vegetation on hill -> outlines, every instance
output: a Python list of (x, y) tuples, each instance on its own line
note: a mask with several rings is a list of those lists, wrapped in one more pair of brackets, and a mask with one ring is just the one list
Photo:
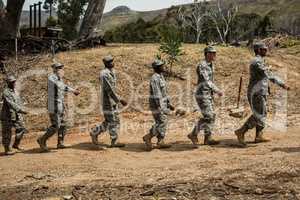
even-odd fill
[[(300, 35), (300, 1), (292, 0), (293, 1), (281, 0), (278, 1), (268, 0), (259, 1), (255, 0), (240, 0), (238, 1), (234, 1), (239, 7), (239, 11), (230, 28), (230, 31), (228, 35), (227, 42), (230, 42), (238, 40), (251, 40), (255, 37), (263, 38), (275, 33), (286, 33), (294, 35)], [(104, 18), (102, 26), (103, 30), (107, 30), (105, 33), (105, 39), (110, 42), (156, 42), (160, 41), (159, 30), (167, 25), (174, 25), (181, 31), (184, 36), (183, 39), (184, 42), (195, 42), (197, 35), (191, 27), (183, 27), (182, 23), (178, 20), (178, 11), (179, 7), (174, 6), (157, 15), (152, 19), (148, 20), (138, 14), (138, 12), (130, 11), (123, 13), (121, 18), (119, 14), (119, 21), (114, 19), (112, 16), (117, 16), (116, 13), (108, 15)], [(213, 22), (208, 16), (203, 22), (203, 29), (200, 42), (206, 43), (212, 41), (219, 41), (218, 35)], [(213, 7), (217, 5), (213, 1), (209, 3), (209, 7)], [(118, 24), (119, 26), (112, 26), (111, 30), (107, 27), (114, 23)], [(192, 5), (185, 5), (187, 12), (190, 12), (189, 7)], [(225, 4), (230, 5), (233, 1), (227, 0)], [(138, 17), (138, 19), (133, 19)]]

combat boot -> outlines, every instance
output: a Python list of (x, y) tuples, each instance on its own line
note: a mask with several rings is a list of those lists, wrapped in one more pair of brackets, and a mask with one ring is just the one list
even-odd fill
[(256, 127), (256, 134), (255, 141), (253, 142), (258, 143), (262, 143), (269, 142), (269, 140), (264, 138), (263, 135), (263, 127)]
[(157, 147), (158, 149), (162, 149), (171, 148), (172, 146), (173, 145), (167, 144), (164, 142), (164, 139), (159, 138), (157, 143)]
[(143, 138), (144, 144), (145, 142), (146, 148), (149, 152), (150, 151), (152, 150), (152, 145), (151, 138), (152, 140), (152, 136), (149, 132), (149, 134), (146, 134)]
[(8, 146), (4, 146), (4, 151), (5, 149), (4, 155), (6, 156), (10, 156), (15, 154), (15, 152), (11, 150), (12, 149)]
[(44, 138), (42, 137), (44, 136), (40, 137), (37, 139), (37, 143), (39, 144), (41, 151), (42, 152), (49, 152), (49, 150), (46, 144), (46, 142)]
[(210, 135), (205, 135), (204, 140), (204, 145), (218, 145), (220, 142), (213, 139), (212, 140), (212, 136), (209, 134)]
[(191, 133), (191, 135), (190, 133), (187, 137), (192, 141), (193, 145), (197, 146), (199, 143), (199, 141), (197, 135), (195, 135)]
[(15, 141), (12, 147), (20, 152), (24, 151), (24, 149), (20, 148), (20, 146), (21, 138), (15, 138)]
[(66, 145), (65, 147), (63, 140), (62, 139), (58, 139), (57, 149), (64, 149), (68, 147)]
[(118, 139), (112, 139), (111, 142), (110, 148), (121, 148), (126, 146), (126, 145), (122, 143), (118, 143), (117, 140)]
[(245, 134), (248, 130), (248, 127), (244, 125), (239, 129), (235, 130), (235, 135), (236, 135), (239, 142), (242, 147), (246, 147), (247, 145), (245, 141)]
[(95, 145), (99, 145), (98, 139), (98, 135), (97, 135), (93, 132), (96, 132), (92, 129), (90, 132), (90, 136), (93, 144)]
[(17, 133), (15, 139), (15, 141), (12, 147), (20, 152), (25, 150), (21, 148), (20, 149), (20, 144), (23, 137), (28, 131), (24, 128), (25, 129), (17, 129)]

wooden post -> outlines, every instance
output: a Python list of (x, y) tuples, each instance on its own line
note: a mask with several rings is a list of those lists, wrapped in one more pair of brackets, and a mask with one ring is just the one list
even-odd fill
[(30, 27), (30, 34), (32, 34), (32, 7), (34, 6), (30, 5), (30, 17), (29, 21)]
[(16, 36), (15, 41), (15, 59), (17, 62), (18, 58), (18, 40)]
[(41, 21), (42, 13), (41, 12), (41, 8), (42, 2), (39, 2), (38, 5), (38, 19), (39, 33), (39, 37), (41, 37), (41, 25), (42, 27)]

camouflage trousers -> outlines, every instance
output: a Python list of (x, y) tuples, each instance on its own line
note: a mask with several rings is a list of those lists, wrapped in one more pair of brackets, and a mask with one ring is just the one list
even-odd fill
[(1, 121), (2, 131), (2, 142), (3, 146), (7, 146), (6, 147), (10, 146), (11, 141), (12, 137), (12, 128), (15, 128), (15, 134), (16, 132), (15, 139), (15, 143), (19, 143), (23, 137), (24, 135), (27, 131), (25, 128), (24, 121), (21, 119), (17, 119), (16, 121), (12, 121), (6, 120)]
[(150, 131), (151, 136), (156, 137), (160, 139), (164, 139), (165, 137), (166, 132), (167, 128), (168, 120), (168, 115), (165, 113), (161, 111), (154, 111), (153, 109), (152, 113), (155, 123), (151, 128)]
[(267, 99), (266, 95), (262, 95), (256, 94), (254, 95), (248, 95), (248, 99), (252, 112), (252, 114), (245, 123), (244, 126), (245, 126), (249, 129), (251, 129), (255, 127), (264, 128), (265, 128), (267, 113)]
[(51, 137), (57, 132), (58, 134), (58, 144), (62, 144), (63, 143), (66, 131), (67, 128), (65, 118), (64, 120), (64, 115), (62, 112), (61, 114), (57, 113), (49, 113), (50, 123), (51, 123), (49, 127), (48, 127), (46, 132), (42, 137), (44, 141), (48, 140)]
[(120, 131), (120, 123), (119, 112), (117, 109), (117, 107), (113, 107), (112, 109), (108, 109), (105, 111), (104, 112), (104, 122), (103, 122), (95, 127), (93, 130), (92, 134), (96, 136), (100, 135), (102, 133), (107, 131), (108, 129), (111, 138), (112, 140), (117, 139)]
[(214, 129), (216, 115), (214, 110), (214, 106), (213, 99), (211, 98), (197, 98), (197, 103), (200, 109), (203, 116), (203, 117), (200, 118), (194, 127), (193, 131), (192, 132), (193, 135), (198, 135), (201, 130), (204, 130), (204, 134), (207, 135), (211, 135), (212, 133), (213, 127)]

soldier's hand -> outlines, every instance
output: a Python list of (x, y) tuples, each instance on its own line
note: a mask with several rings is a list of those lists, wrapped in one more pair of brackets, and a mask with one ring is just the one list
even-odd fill
[(23, 110), (19, 112), (22, 114), (27, 115), (29, 113), (27, 111), (23, 111)]
[(176, 108), (172, 105), (169, 105), (169, 109), (172, 111), (176, 110), (174, 109)]
[(283, 88), (288, 91), (291, 89), (289, 86), (285, 85), (284, 86)]
[(125, 100), (121, 99), (120, 102), (123, 106), (127, 106), (128, 104)]
[(217, 95), (220, 97), (224, 96), (224, 93), (221, 91), (220, 91), (216, 93), (218, 94)]
[(81, 93), (80, 92), (79, 90), (76, 90), (72, 93), (75, 93), (73, 94), (77, 96)]

